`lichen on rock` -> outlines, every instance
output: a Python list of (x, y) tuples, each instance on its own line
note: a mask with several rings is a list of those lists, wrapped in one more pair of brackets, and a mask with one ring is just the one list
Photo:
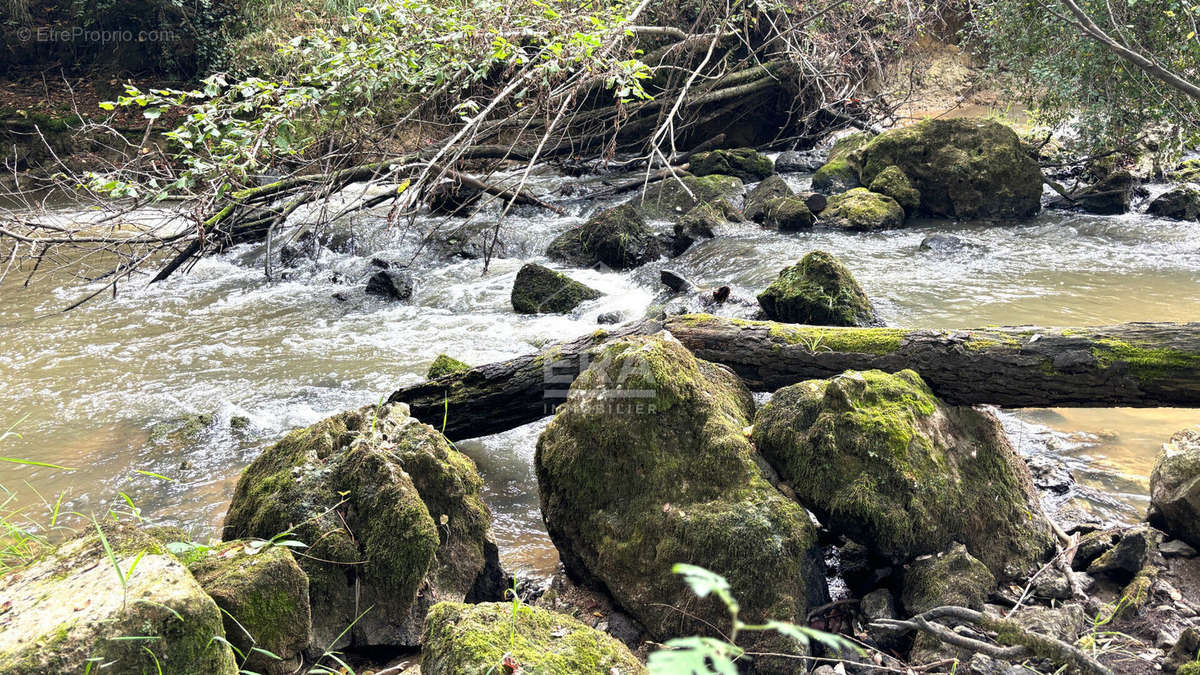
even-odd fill
[(870, 231), (895, 228), (902, 226), (905, 220), (905, 211), (893, 198), (859, 187), (829, 198), (826, 209), (821, 214), (822, 222), (833, 227), (855, 231)]
[[(538, 441), (535, 460), (543, 517), (569, 574), (579, 582), (605, 589), (657, 639), (729, 629), (728, 610), (714, 598), (697, 599), (671, 569), (675, 563), (686, 562), (723, 574), (730, 582), (744, 621), (803, 620), (807, 608), (827, 597), (815, 531), (805, 511), (771, 485), (745, 432), (754, 408), (750, 393), (730, 370), (698, 359), (665, 333), (655, 336), (626, 338), (610, 343), (572, 385), (568, 399)], [(776, 636), (754, 635), (770, 651), (796, 648)], [(688, 616), (676, 611), (676, 607), (688, 607)]]
[(1054, 544), (1053, 535), (1040, 507), (1027, 467), (1009, 442), (996, 416), (974, 408), (949, 406), (937, 399), (916, 372), (906, 370), (893, 374), (876, 371), (848, 372), (828, 380), (810, 380), (778, 390), (756, 416), (753, 435), (754, 443), (806, 507), (814, 511), (826, 526), (899, 563), (924, 554), (938, 553), (959, 541), (1002, 582), (1032, 572)]
[(482, 499), (482, 481), (472, 461), (454, 449), (438, 431), (410, 417), (403, 403), (348, 411), (292, 433), (262, 453), (240, 476), (224, 525), (224, 539), (271, 538), (282, 533), (309, 546), (299, 561), (309, 579), (315, 645), (368, 645), (417, 646), (425, 612), (435, 601), (471, 598), (476, 586), (491, 587), (485, 577), (498, 572), (495, 545), (489, 540), (490, 514)]
[(482, 675), (505, 672), (502, 667), (506, 657), (528, 673), (589, 673), (619, 675), (640, 675), (647, 671), (624, 644), (600, 631), (585, 625), (570, 616), (523, 604), (514, 609), (512, 603), (484, 603), (472, 605), (444, 602), (433, 606), (426, 619), (421, 670), (423, 675)]
[(759, 304), (770, 319), (783, 322), (829, 326), (869, 326), (878, 324), (878, 319), (871, 302), (845, 266), (835, 257), (823, 251), (809, 252), (798, 264), (781, 270), (778, 278), (758, 296)]

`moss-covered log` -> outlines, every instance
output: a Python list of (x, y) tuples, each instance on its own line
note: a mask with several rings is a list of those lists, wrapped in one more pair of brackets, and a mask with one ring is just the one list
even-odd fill
[(540, 353), (478, 367), (394, 392), (390, 400), (409, 403), (415, 416), (439, 428), (445, 419), (445, 434), (452, 438), (466, 438), (500, 432), (550, 415), (595, 348), (612, 337), (667, 330), (702, 359), (727, 365), (738, 373), (752, 390), (769, 391), (807, 379), (830, 377), (846, 370), (880, 369), (891, 373), (906, 368), (917, 371), (939, 397), (950, 404), (992, 404), (1008, 407), (1078, 406), (1200, 407), (1200, 323), (1136, 323), (1084, 328), (1000, 327), (965, 330), (910, 330), (891, 328), (835, 328), (740, 320), (706, 315), (682, 315), (660, 322), (642, 321), (556, 345)]

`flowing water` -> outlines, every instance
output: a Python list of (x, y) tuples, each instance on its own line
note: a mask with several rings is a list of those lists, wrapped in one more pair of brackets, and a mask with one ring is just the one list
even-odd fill
[[(1049, 212), (1023, 224), (918, 222), (898, 231), (855, 235), (822, 229), (786, 235), (737, 224), (676, 259), (626, 273), (574, 269), (570, 275), (609, 294), (570, 316), (518, 316), (510, 309), (509, 292), (516, 272), (525, 260), (539, 260), (548, 241), (603, 204), (578, 202), (569, 217), (520, 210), (503, 227), (505, 250), (484, 276), (481, 260), (446, 261), (424, 252), (415, 256), (416, 293), (411, 302), (395, 304), (366, 296), (361, 289), (375, 256), (394, 261), (413, 260), (419, 232), (436, 221), (419, 219), (414, 228), (383, 228), (383, 210), (358, 219), (359, 254), (326, 251), (273, 283), (265, 278), (258, 253), (246, 247), (200, 262), (192, 272), (154, 286), (132, 283), (115, 299), (100, 299), (64, 315), (59, 311), (82, 293), (61, 273), (23, 291), (16, 274), (0, 289), (0, 431), (15, 423), (18, 436), (4, 439), (0, 454), (70, 467), (72, 471), (0, 462), (0, 483), (33, 508), (64, 493), (67, 507), (85, 513), (100, 511), (124, 492), (149, 517), (182, 524), (200, 538), (215, 536), (240, 469), (283, 432), (340, 411), (378, 401), (396, 388), (418, 381), (441, 351), (475, 365), (537, 350), (544, 343), (594, 331), (602, 311), (639, 317), (659, 294), (658, 269), (669, 265), (704, 286), (730, 285), (735, 295), (751, 298), (779, 272), (811, 249), (828, 250), (846, 261), (890, 325), (949, 329), (994, 324), (1093, 325), (1135, 320), (1200, 321), (1200, 226), (1133, 214), (1107, 217)], [(1200, 423), (1200, 410), (1058, 409), (1005, 414), (1006, 425), (1022, 452), (1063, 457), (1105, 518), (1137, 519), (1145, 509), (1149, 469), (1159, 445), (1177, 429)], [(557, 558), (541, 524), (531, 458), (544, 422), (457, 445), (476, 461), (485, 478), (503, 560), (513, 570), (537, 575), (552, 572)], [(151, 440), (153, 426), (193, 413), (213, 413), (217, 420), (195, 443), (176, 445)], [(970, 246), (944, 254), (918, 251), (920, 240), (933, 233), (954, 234)], [(551, 194), (579, 180), (543, 174), (534, 187)], [(250, 418), (250, 428), (232, 432), (228, 421), (236, 415)], [(476, 217), (495, 218), (495, 206)]]

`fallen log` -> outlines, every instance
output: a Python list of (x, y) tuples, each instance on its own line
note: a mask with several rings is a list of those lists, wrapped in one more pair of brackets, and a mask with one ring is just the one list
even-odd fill
[(700, 358), (729, 366), (755, 391), (769, 391), (807, 379), (831, 377), (847, 370), (879, 369), (891, 372), (907, 368), (917, 370), (939, 396), (953, 405), (992, 404), (1004, 407), (1200, 407), (1200, 323), (1137, 323), (1082, 328), (1001, 327), (966, 330), (910, 330), (891, 328), (834, 328), (732, 319), (707, 315), (681, 315), (658, 321), (643, 320), (555, 345), (539, 353), (483, 366), (395, 391), (389, 401), (409, 403), (415, 417), (441, 428), (454, 440), (505, 431), (549, 415), (565, 397), (565, 391), (602, 344), (617, 337), (667, 330)]

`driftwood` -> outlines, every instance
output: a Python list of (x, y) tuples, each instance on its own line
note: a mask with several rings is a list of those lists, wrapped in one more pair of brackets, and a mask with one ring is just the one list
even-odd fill
[(549, 416), (564, 399), (567, 388), (599, 346), (614, 338), (666, 330), (702, 359), (724, 364), (738, 373), (752, 390), (769, 391), (807, 379), (832, 377), (846, 370), (880, 369), (891, 372), (907, 368), (918, 371), (940, 397), (952, 404), (992, 404), (1007, 407), (1081, 406), (1200, 407), (1200, 323), (1132, 323), (1103, 327), (1073, 328), (1002, 327), (968, 330), (909, 330), (889, 328), (834, 328), (739, 320), (705, 315), (682, 315), (659, 321), (641, 321), (558, 344), (541, 352), (487, 365), (395, 391), (389, 401), (409, 403), (414, 416), (444, 430), (452, 440), (498, 433)]

